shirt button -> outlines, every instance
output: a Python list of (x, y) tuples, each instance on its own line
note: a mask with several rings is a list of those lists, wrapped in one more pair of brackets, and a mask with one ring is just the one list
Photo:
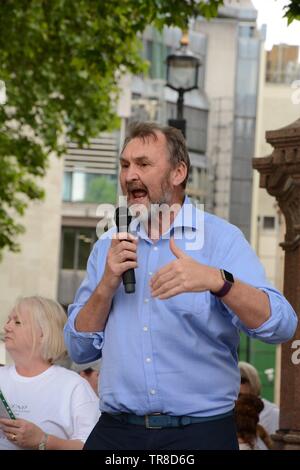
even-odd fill
[(156, 251), (158, 251), (158, 247), (156, 246), (154, 246), (153, 250)]
[(148, 297), (147, 299), (146, 297), (144, 300), (145, 303), (148, 303), (149, 301)]
[(150, 277), (153, 273), (154, 272), (149, 271), (148, 275), (149, 273)]
[(143, 329), (146, 333), (148, 331), (148, 327), (146, 326), (144, 326)]
[(155, 395), (156, 391), (153, 389), (151, 389), (150, 392), (151, 395)]
[(146, 362), (149, 363), (151, 362), (151, 358), (147, 357), (149, 358), (146, 358)]

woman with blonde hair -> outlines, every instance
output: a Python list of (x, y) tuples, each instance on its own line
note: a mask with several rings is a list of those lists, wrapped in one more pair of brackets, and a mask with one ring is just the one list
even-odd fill
[(37, 449), (41, 450), (68, 449), (82, 449), (84, 443), (99, 418), (98, 401), (97, 396), (87, 382), (77, 374), (55, 364), (56, 361), (64, 357), (66, 353), (63, 336), (63, 329), (66, 319), (65, 312), (57, 302), (40, 297), (26, 297), (18, 301), (9, 316), (4, 328), (4, 339), (6, 349), (14, 361), (14, 365), (0, 367), (0, 388), (17, 419), (0, 418), (0, 449)]

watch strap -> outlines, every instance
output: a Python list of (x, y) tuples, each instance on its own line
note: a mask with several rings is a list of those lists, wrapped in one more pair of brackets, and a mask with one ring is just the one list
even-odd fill
[(229, 291), (231, 288), (233, 284), (233, 283), (227, 280), (226, 279), (224, 273), (222, 269), (220, 269), (221, 274), (224, 281), (224, 283), (222, 287), (219, 291), (215, 292), (210, 291), (213, 295), (220, 298), (225, 296)]

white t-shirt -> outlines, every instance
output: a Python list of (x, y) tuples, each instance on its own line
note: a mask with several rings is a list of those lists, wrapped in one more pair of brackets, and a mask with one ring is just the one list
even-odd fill
[(264, 408), (260, 414), (259, 418), (259, 422), (265, 429), (270, 435), (275, 433), (279, 428), (279, 409), (277, 405), (265, 399), (262, 399), (262, 400), (264, 404)]
[(243, 441), (243, 443), (239, 442), (239, 450), (252, 450), (252, 449), (248, 443), (244, 443)]
[[(85, 442), (100, 416), (99, 405), (99, 399), (87, 381), (74, 372), (56, 365), (50, 367), (42, 373), (33, 377), (20, 376), (13, 365), (0, 367), (0, 387), (4, 395), (16, 417), (30, 421), (37, 425), (45, 432), (63, 439), (78, 439)], [(0, 428), (0, 449), (21, 449), (6, 438)]]
[[(264, 404), (264, 408), (261, 412), (259, 416), (259, 424), (261, 424), (270, 436), (276, 432), (279, 428), (279, 409), (277, 405), (263, 398), (262, 399)], [(263, 450), (267, 450), (267, 448), (263, 441), (259, 437), (257, 440), (257, 445), (258, 449)]]

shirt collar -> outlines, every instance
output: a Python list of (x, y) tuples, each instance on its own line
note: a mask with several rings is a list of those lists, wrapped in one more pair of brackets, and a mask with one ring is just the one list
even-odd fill
[(197, 225), (196, 208), (192, 203), (187, 195), (185, 198), (183, 204), (174, 221), (170, 228), (170, 229), (179, 227), (179, 228), (183, 227), (188, 228), (197, 229)]
[[(187, 195), (185, 198), (181, 208), (174, 220), (173, 223), (164, 235), (165, 235), (178, 228), (189, 228), (193, 230), (197, 230), (198, 226), (197, 221), (197, 209), (193, 203), (192, 203)], [(137, 219), (133, 219), (130, 225), (130, 232), (135, 233), (142, 238), (149, 238), (146, 232), (143, 224)]]

